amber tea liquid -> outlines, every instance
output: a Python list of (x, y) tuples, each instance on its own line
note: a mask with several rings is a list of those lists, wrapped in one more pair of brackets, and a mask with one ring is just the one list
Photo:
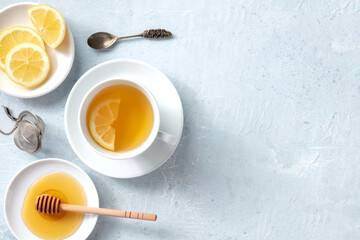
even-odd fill
[[(115, 130), (115, 139), (114, 148), (115, 152), (121, 152), (133, 150), (141, 145), (149, 136), (152, 130), (154, 122), (154, 115), (151, 103), (142, 91), (133, 86), (122, 84), (121, 84), (108, 87), (102, 90), (94, 97), (89, 106), (87, 112), (87, 126), (89, 130), (90, 117), (93, 111), (95, 111), (96, 107), (103, 102), (109, 99), (120, 99), (119, 109), (117, 119), (113, 122), (112, 126)], [(96, 142), (95, 138), (92, 136), (95, 141)]]

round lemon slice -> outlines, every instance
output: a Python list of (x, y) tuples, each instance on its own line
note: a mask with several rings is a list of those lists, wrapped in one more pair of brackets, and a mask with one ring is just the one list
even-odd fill
[(46, 5), (41, 4), (31, 7), (27, 12), (30, 17), (33, 24), (40, 35), (44, 40), (49, 47), (54, 48), (58, 47), (64, 39), (66, 32), (66, 24), (63, 16), (58, 10), (53, 7)]
[(29, 43), (23, 43), (16, 46), (10, 50), (6, 57), (5, 62), (5, 66), (6, 72), (9, 78), (16, 83), (23, 86), (28, 88), (36, 86), (43, 82), (48, 74), (50, 67), (50, 62), (47, 54), (45, 50), (41, 47), (35, 44)]
[(4, 31), (0, 33), (0, 68), (4, 70), (5, 70), (5, 60), (6, 56), (11, 49), (17, 45), (21, 43), (32, 43), (37, 45), (45, 49), (45, 45), (43, 40), (39, 34), (35, 32), (36, 31), (28, 27), (20, 26), (15, 26), (4, 30)]
[(121, 100), (117, 98), (114, 98), (103, 101), (96, 106), (92, 112), (90, 112), (89, 124), (89, 130), (93, 138), (96, 142), (98, 144), (104, 148), (114, 152), (115, 148), (115, 135), (116, 131), (112, 124), (117, 120), (119, 110), (120, 102)]

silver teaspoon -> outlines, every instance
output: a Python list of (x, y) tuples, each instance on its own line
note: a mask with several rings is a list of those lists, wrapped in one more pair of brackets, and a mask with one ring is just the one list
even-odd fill
[(149, 30), (145, 30), (143, 33), (139, 34), (120, 37), (118, 37), (106, 32), (98, 32), (93, 34), (88, 38), (87, 42), (89, 46), (95, 49), (104, 49), (109, 47), (113, 45), (117, 40), (136, 37), (153, 38), (151, 39), (163, 38), (167, 38), (172, 36), (172, 33), (164, 29), (151, 29)]

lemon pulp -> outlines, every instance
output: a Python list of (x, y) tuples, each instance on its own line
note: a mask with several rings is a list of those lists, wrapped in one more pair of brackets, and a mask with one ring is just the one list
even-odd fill
[(28, 27), (20, 26), (15, 26), (7, 29), (6, 29), (0, 33), (0, 68), (4, 70), (5, 68), (5, 60), (7, 55), (9, 51), (17, 45), (23, 43), (32, 43), (37, 45), (45, 49), (44, 41), (43, 40), (39, 34), (35, 32), (36, 31)]
[(50, 61), (46, 51), (42, 48), (34, 44), (30, 43), (23, 43), (16, 46), (8, 53), (6, 57), (5, 64), (6, 72), (9, 78), (16, 83), (25, 87), (33, 87), (38, 85), (42, 83), (46, 78), (50, 69)]
[(58, 10), (51, 6), (43, 4), (39, 4), (32, 7), (27, 11), (30, 17), (33, 24), (40, 35), (44, 40), (49, 47), (54, 48), (58, 47), (64, 39), (66, 32), (66, 24), (63, 16)]

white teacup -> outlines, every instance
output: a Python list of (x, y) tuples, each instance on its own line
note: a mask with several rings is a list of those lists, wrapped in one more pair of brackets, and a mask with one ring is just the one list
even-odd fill
[[(106, 157), (116, 159), (126, 159), (138, 156), (150, 147), (156, 138), (157, 138), (171, 145), (175, 144), (175, 137), (172, 135), (159, 130), (160, 124), (160, 115), (158, 105), (155, 99), (151, 93), (146, 87), (139, 83), (133, 80), (113, 79), (115, 80), (106, 80), (94, 86), (85, 96), (80, 106), (79, 116), (78, 121), (79, 125), (82, 135), (86, 141), (92, 148), (93, 150)], [(123, 152), (113, 152), (101, 147), (95, 142), (91, 136), (87, 127), (87, 122), (86, 117), (88, 108), (92, 100), (98, 93), (104, 89), (114, 85), (129, 85), (136, 88), (142, 92), (146, 96), (150, 103), (152, 107), (154, 118), (152, 130), (146, 140), (139, 146), (131, 150)]]

